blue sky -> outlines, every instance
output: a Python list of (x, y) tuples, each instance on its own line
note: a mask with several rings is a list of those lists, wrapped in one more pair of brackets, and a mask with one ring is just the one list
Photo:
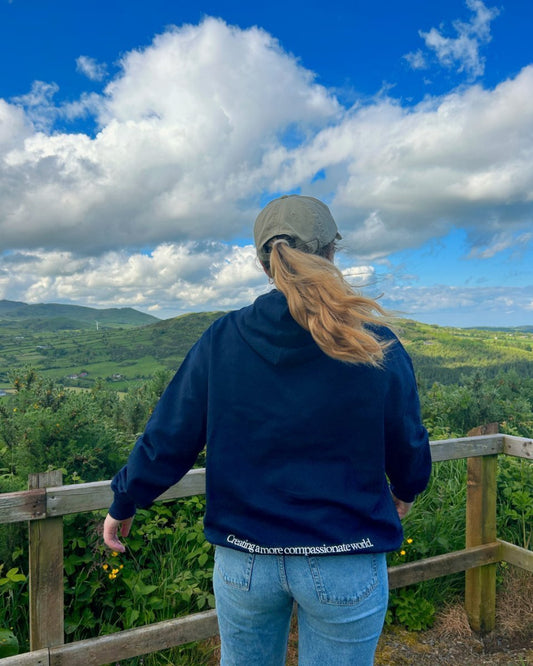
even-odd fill
[(533, 11), (530, 0), (421, 2), (302, 2), (280, 3), (135, 1), (82, 2), (23, 0), (0, 0), (0, 298), (30, 302), (66, 302), (101, 307), (130, 306), (165, 318), (189, 311), (242, 307), (268, 288), (251, 247), (251, 226), (262, 204), (283, 192), (300, 192), (320, 197), (328, 203), (344, 235), (337, 260), (351, 282), (407, 317), (436, 324), (463, 326), (533, 326), (533, 51), (529, 32)]

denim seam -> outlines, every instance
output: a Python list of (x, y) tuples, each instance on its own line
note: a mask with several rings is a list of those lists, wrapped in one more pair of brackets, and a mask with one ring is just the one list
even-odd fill
[(285, 556), (281, 555), (282, 556), (277, 556), (278, 564), (278, 571), (282, 588), (288, 593), (291, 594), (290, 586), (289, 585), (285, 565)]

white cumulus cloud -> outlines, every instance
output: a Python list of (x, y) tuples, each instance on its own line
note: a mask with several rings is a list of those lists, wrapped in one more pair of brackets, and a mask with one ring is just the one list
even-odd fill
[(98, 252), (118, 246), (140, 247), (160, 242), (207, 238), (226, 239), (248, 227), (262, 190), (269, 187), (275, 166), (268, 158), (282, 146), (286, 132), (298, 133), (302, 139), (337, 117), (340, 105), (328, 91), (314, 82), (314, 76), (280, 48), (276, 40), (260, 29), (239, 30), (214, 19), (207, 19), (200, 25), (172, 29), (157, 37), (144, 51), (133, 51), (123, 56), (121, 73), (108, 85), (103, 96), (84, 97), (75, 109), (69, 104), (68, 113), (81, 113), (85, 101), (98, 116), (100, 131), (94, 136), (44, 131), (44, 119), (63, 111), (51, 107), (52, 90), (39, 87), (10, 106), (12, 115), (24, 107), (30, 124), (40, 114), (35, 133), (19, 146), (0, 154), (0, 179), (10, 182), (11, 195), (3, 202), (0, 223), (2, 249), (16, 247), (58, 247)]

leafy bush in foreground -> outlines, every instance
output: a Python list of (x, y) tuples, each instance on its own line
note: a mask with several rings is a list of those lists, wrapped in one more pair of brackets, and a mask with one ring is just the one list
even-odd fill
[[(147, 511), (140, 511), (124, 555), (114, 555), (103, 547), (99, 531), (104, 514), (83, 514), (65, 517), (65, 615), (67, 640), (79, 640), (213, 607), (211, 584), (212, 550), (202, 535), (203, 498), (190, 498), (176, 502), (156, 505)], [(27, 473), (62, 467), (66, 483), (110, 478), (123, 462), (168, 380), (168, 373), (161, 373), (121, 398), (100, 382), (90, 391), (76, 392), (44, 379), (30, 369), (13, 376), (15, 395), (0, 401), (0, 493), (26, 488)], [(511, 374), (487, 381), (478, 375), (464, 379), (461, 386), (435, 385), (422, 395), (423, 415), (432, 439), (461, 436), (484, 420), (498, 420), (506, 433), (528, 436), (533, 430), (533, 390), (530, 382)], [(389, 563), (393, 565), (464, 548), (465, 532), (466, 460), (436, 463), (428, 490), (419, 498), (404, 523), (406, 539), (401, 549), (389, 555)], [(24, 651), (28, 649), (28, 609), (26, 528), (24, 524), (0, 525), (0, 627), (12, 628)], [(500, 537), (531, 549), (533, 517), (533, 468), (529, 462), (500, 457), (498, 523)], [(400, 623), (411, 629), (422, 629), (432, 624), (436, 609), (452, 596), (463, 594), (463, 574), (452, 575), (392, 592), (387, 621)], [(193, 648), (181, 648), (168, 656), (168, 663), (183, 665), (203, 663)], [(167, 658), (161, 654), (144, 658), (144, 664), (163, 664)]]

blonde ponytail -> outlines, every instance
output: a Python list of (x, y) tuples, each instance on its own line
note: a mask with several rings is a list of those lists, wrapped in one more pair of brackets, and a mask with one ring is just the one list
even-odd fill
[(381, 341), (365, 325), (382, 323), (385, 312), (376, 301), (357, 294), (347, 282), (339, 269), (326, 257), (333, 254), (333, 243), (322, 252), (323, 256), (303, 252), (290, 246), (285, 238), (277, 238), (270, 246), (268, 269), (276, 287), (286, 296), (291, 315), (303, 328), (309, 331), (317, 344), (325, 354), (335, 359), (354, 364), (362, 363), (377, 366), (381, 365), (387, 344)]

